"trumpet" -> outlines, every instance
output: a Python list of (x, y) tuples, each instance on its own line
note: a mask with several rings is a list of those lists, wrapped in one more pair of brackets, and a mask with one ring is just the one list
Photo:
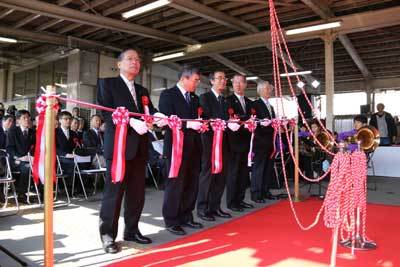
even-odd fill
[(361, 150), (362, 150), (367, 153), (373, 152), (379, 145), (380, 140), (379, 137), (379, 133), (378, 131), (375, 127), (367, 125), (363, 126), (359, 129), (357, 131), (354, 135), (350, 137), (348, 141), (351, 143), (355, 143), (359, 144)]

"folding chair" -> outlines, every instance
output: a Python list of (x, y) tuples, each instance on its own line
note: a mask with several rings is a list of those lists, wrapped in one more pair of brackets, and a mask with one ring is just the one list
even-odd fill
[(158, 184), (153, 173), (151, 166), (149, 162), (148, 161), (146, 165), (147, 173), (150, 174), (146, 176), (149, 177), (149, 175), (150, 175), (153, 181), (154, 185), (157, 191), (158, 190), (159, 190)]
[[(8, 155), (4, 150), (0, 150), (0, 160), (4, 162), (5, 164), (5, 170), (4, 174), (0, 178), (0, 185), (4, 185), (3, 186), (4, 204), (2, 206), (2, 210), (6, 208), (8, 204), (8, 200), (11, 198), (14, 198), (17, 209), (16, 213), (12, 215), (14, 215), (18, 213), (20, 209), (19, 208), (19, 204), (17, 195), (15, 187), (15, 179), (13, 179), (10, 165)], [(9, 196), (9, 192), (10, 188), (12, 191), (12, 196)], [(11, 215), (9, 215), (5, 215), (7, 216)]]
[[(75, 178), (77, 174), (85, 199), (88, 199), (86, 189), (83, 181), (82, 176), (95, 176), (94, 183), (94, 190), (92, 194), (93, 196), (96, 192), (96, 188), (98, 180), (98, 176), (101, 175), (103, 176), (103, 179), (105, 179), (104, 175), (107, 170), (101, 164), (100, 157), (95, 151), (91, 149), (81, 149), (78, 156), (74, 151), (74, 170), (72, 186), (72, 197), (74, 197), (75, 187)], [(97, 162), (93, 168), (87, 168), (81, 169), (80, 163), (87, 163), (91, 164), (93, 161)]]
[(284, 164), (282, 167), (281, 154), (282, 153), (278, 152), (275, 154), (274, 161), (274, 166), (273, 166), (275, 174), (276, 182), (279, 190), (281, 187), (281, 185), (279, 177), (283, 174), (283, 168), (287, 169), (286, 168), (286, 167), (290, 159), (290, 157), (285, 157), (286, 154), (284, 152), (283, 158), (284, 156)]
[[(33, 178), (32, 169), (33, 171), (33, 157), (28, 152), (29, 165), (29, 169), (28, 184), (27, 191), (26, 196), (27, 194), (27, 202), (28, 204), (32, 204), (30, 201), (30, 199), (31, 195), (36, 197), (39, 205), (43, 204), (41, 203), (40, 194), (36, 183), (34, 183)], [(33, 183), (35, 191), (36, 192), (31, 192), (31, 183)]]
[(67, 204), (65, 205), (69, 205), (71, 203), (65, 178), (69, 176), (63, 172), (58, 155), (56, 157), (56, 182), (54, 196), (54, 201), (56, 201), (58, 196), (59, 187), (58, 186), (58, 182), (61, 178), (63, 184), (65, 193), (67, 198)]
[[(367, 169), (371, 169), (372, 171), (372, 176), (375, 176), (375, 172), (373, 159), (374, 151), (370, 152), (368, 152), (366, 153), (367, 161)], [(369, 184), (373, 183), (373, 187), (371, 187), (367, 186), (367, 189), (372, 191), (376, 191), (377, 189), (377, 184), (376, 180), (372, 182), (367, 178), (367, 184)]]

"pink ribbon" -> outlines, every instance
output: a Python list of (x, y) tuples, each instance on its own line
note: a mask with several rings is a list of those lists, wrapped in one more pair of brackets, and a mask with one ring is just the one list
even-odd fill
[(170, 128), (171, 128), (173, 137), (172, 150), (171, 164), (169, 172), (169, 178), (174, 178), (178, 177), (180, 166), (181, 165), (183, 148), (184, 135), (181, 129), (182, 129), (182, 122), (176, 115), (172, 115), (169, 117), (168, 124)]
[[(37, 99), (36, 104), (36, 109), (38, 113), (38, 118), (36, 136), (36, 142), (33, 161), (32, 172), (34, 182), (38, 185), (39, 179), (43, 185), (45, 181), (45, 156), (46, 152), (45, 145), (46, 141), (45, 118), (45, 114), (47, 106), (46, 102), (47, 96), (43, 95)], [(56, 180), (55, 161), (56, 159), (54, 155), (53, 159), (53, 163), (54, 169), (52, 175), (54, 183)], [(47, 153), (53, 153), (55, 156), (56, 148), (56, 144), (54, 140), (53, 147), (53, 151)], [(59, 106), (57, 102), (53, 107), (54, 110), (58, 110)]]
[(129, 111), (124, 107), (119, 107), (113, 112), (112, 117), (113, 121), (116, 126), (114, 138), (114, 145), (112, 166), (111, 170), (112, 181), (113, 183), (122, 182), (124, 178), (125, 172), (125, 160), (126, 142), (127, 126), (129, 122)]
[(252, 166), (253, 152), (252, 153), (253, 147), (253, 143), (254, 135), (257, 125), (256, 121), (255, 120), (256, 116), (255, 115), (251, 115), (250, 119), (246, 121), (244, 127), (248, 129), (251, 133), (250, 147), (248, 155), (248, 167), (250, 167)]
[(144, 112), (145, 115), (142, 116), (143, 120), (147, 123), (152, 124), (154, 120), (154, 118), (150, 115), (149, 106), (148, 108), (149, 102), (149, 98), (146, 96), (142, 96), (141, 99)]
[(211, 161), (212, 169), (212, 174), (216, 174), (221, 172), (223, 167), (223, 155), (222, 151), (223, 133), (226, 127), (226, 123), (222, 120), (218, 119), (210, 123), (213, 130), (214, 131), (212, 149), (212, 163)]
[(273, 141), (273, 150), (270, 156), (270, 159), (272, 159), (276, 152), (276, 137), (278, 132), (279, 134), (280, 127), (282, 123), (282, 120), (280, 119), (273, 119), (271, 123), (271, 127), (272, 126), (274, 130)]

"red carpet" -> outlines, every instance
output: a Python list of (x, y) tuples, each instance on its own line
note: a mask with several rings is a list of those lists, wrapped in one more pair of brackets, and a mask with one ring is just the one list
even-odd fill
[[(324, 227), (322, 221), (310, 231), (303, 231), (297, 226), (287, 201), (286, 200), (243, 217), (152, 249), (134, 256), (125, 260), (114, 263), (108, 266), (125, 266), (129, 267), (142, 266), (194, 266), (198, 267), (267, 266), (282, 267), (280, 266), (297, 267), (329, 266), (331, 245), (330, 240), (332, 232)], [(338, 246), (337, 266), (352, 266), (361, 267), (374, 266), (389, 267), (400, 266), (400, 254), (396, 242), (400, 237), (400, 207), (369, 204), (368, 209), (367, 236), (378, 243), (378, 248), (373, 251), (356, 251), (355, 256), (351, 256), (349, 249)], [(322, 203), (317, 200), (310, 200), (295, 204), (303, 224), (310, 223)]]

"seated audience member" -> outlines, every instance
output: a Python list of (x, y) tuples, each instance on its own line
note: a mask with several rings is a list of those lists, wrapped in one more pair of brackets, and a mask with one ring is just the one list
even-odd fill
[(98, 115), (93, 115), (91, 118), (90, 125), (90, 129), (87, 131), (83, 133), (83, 143), (85, 147), (92, 148), (96, 148), (97, 153), (99, 154), (103, 154), (103, 145), (104, 141), (103, 140), (103, 136), (100, 130), (101, 122), (102, 124), (101, 117)]
[(6, 137), (8, 130), (12, 127), (13, 127), (14, 122), (14, 118), (13, 117), (9, 115), (6, 115), (2, 117), (2, 127), (0, 127), (0, 149), (5, 149), (6, 147)]
[(353, 128), (357, 131), (362, 127), (367, 125), (368, 120), (366, 116), (364, 115), (356, 115), (353, 120)]
[(77, 134), (82, 136), (82, 141), (83, 139), (83, 133), (85, 132), (86, 122), (83, 118), (79, 118), (79, 126), (77, 132), (79, 133)]
[(79, 119), (74, 117), (73, 119), (72, 117), (71, 126), (71, 131), (72, 131), (76, 134), (80, 144), (84, 143), (83, 142), (83, 132), (79, 132), (79, 131), (80, 120)]
[(18, 196), (21, 201), (25, 201), (24, 195), (28, 189), (29, 170), (30, 168), (29, 163), (29, 159), (28, 154), (33, 152), (35, 143), (35, 134), (33, 129), (29, 129), (30, 113), (26, 110), (19, 110), (16, 115), (18, 126), (15, 126), (9, 129), (7, 133), (6, 144), (6, 150), (9, 155), (10, 163), (13, 170), (19, 172), (19, 176), (15, 175), (16, 181), (16, 188)]
[(155, 150), (153, 146), (153, 142), (162, 139), (162, 136), (159, 136), (157, 132), (149, 130), (148, 132), (149, 142), (149, 147), (148, 162), (152, 168), (158, 169), (157, 175), (158, 175), (157, 179), (159, 184), (162, 185), (164, 184), (164, 177), (166, 177), (166, 166), (165, 161), (162, 154)]
[[(60, 127), (56, 128), (56, 153), (59, 158), (61, 166), (64, 172), (65, 173), (72, 176), (74, 167), (74, 150), (78, 144), (74, 142), (77, 140), (77, 134), (70, 130), (71, 125), (72, 117), (71, 113), (67, 111), (60, 111), (58, 118)], [(67, 183), (71, 184), (70, 179), (67, 179)]]

